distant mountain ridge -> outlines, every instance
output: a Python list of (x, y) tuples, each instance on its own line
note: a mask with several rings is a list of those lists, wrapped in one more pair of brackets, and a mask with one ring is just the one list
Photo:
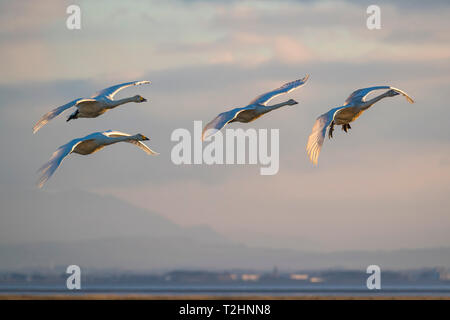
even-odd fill
[(29, 269), (37, 268), (42, 269), (57, 266), (75, 264), (85, 268), (102, 269), (118, 269), (134, 271), (168, 270), (177, 268), (192, 269), (208, 269), (212, 270), (237, 269), (269, 270), (275, 266), (285, 270), (326, 269), (363, 269), (372, 264), (378, 265), (383, 269), (395, 270), (434, 267), (450, 268), (450, 248), (436, 248), (367, 252), (356, 251), (324, 253), (299, 252), (294, 250), (254, 248), (243, 245), (228, 243), (209, 243), (182, 236), (148, 237), (110, 238), (82, 241), (70, 243), (45, 243), (6, 245), (0, 245), (0, 270)]
[[(227, 238), (219, 234), (206, 225), (200, 225), (189, 227), (182, 227), (166, 218), (148, 210), (136, 207), (112, 196), (96, 194), (79, 190), (74, 190), (66, 192), (56, 192), (36, 190), (21, 190), (5, 189), (0, 192), (1, 213), (0, 236), (0, 243), (5, 244), (48, 242), (69, 242), (90, 239), (98, 239), (114, 237), (165, 237), (169, 236), (186, 237), (215, 243), (231, 242)], [(27, 197), (27, 201), (20, 200)]]
[[(140, 271), (156, 269), (194, 268), (207, 269), (217, 269), (242, 268), (266, 270), (276, 266), (288, 270), (344, 268), (364, 269), (371, 264), (378, 264), (381, 268), (398, 269), (412, 269), (426, 267), (450, 267), (450, 248), (433, 248), (386, 251), (355, 251), (324, 253), (303, 252), (290, 249), (278, 249), (251, 247), (237, 243), (221, 235), (206, 225), (182, 227), (159, 215), (134, 206), (110, 196), (104, 196), (82, 191), (60, 192), (46, 192), (31, 190), (13, 190), (9, 188), (0, 192), (1, 210), (0, 239), (0, 270), (47, 268), (64, 265), (77, 264), (84, 268), (107, 269), (119, 269)], [(28, 197), (27, 201), (19, 201), (23, 197)]]

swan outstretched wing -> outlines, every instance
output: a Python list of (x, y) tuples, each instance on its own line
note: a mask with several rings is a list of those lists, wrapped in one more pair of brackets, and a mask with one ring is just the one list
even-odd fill
[(317, 118), (315, 123), (313, 127), (307, 143), (306, 149), (309, 156), (310, 160), (313, 164), (317, 165), (320, 152), (323, 144), (327, 129), (333, 120), (335, 113), (339, 110), (343, 108), (341, 107), (330, 110)]
[(79, 103), (83, 101), (94, 101), (96, 100), (80, 98), (72, 101), (62, 106), (56, 108), (47, 113), (43, 116), (41, 118), (34, 126), (33, 129), (33, 133), (36, 133), (37, 131), (51, 120), (60, 114), (64, 111), (70, 108), (75, 106)]
[(144, 84), (150, 84), (150, 81), (134, 81), (132, 82), (128, 82), (112, 86), (104, 89), (96, 93), (93, 97), (97, 97), (104, 96), (110, 98), (108, 99), (113, 99), (116, 94), (121, 90), (131, 86), (141, 85)]
[(77, 145), (86, 140), (80, 139), (75, 139), (60, 147), (54, 152), (49, 161), (42, 166), (39, 170), (41, 175), (37, 183), (37, 187), (41, 188), (44, 184), (53, 174), (60, 165), (63, 160), (74, 150)]
[[(148, 154), (153, 155), (158, 155), (159, 153), (154, 151), (147, 146), (147, 145), (140, 141), (132, 140), (128, 140), (124, 141), (135, 145)], [(132, 135), (118, 131), (112, 131), (111, 130), (103, 132), (104, 135), (108, 137), (129, 137)]]
[(376, 86), (372, 87), (359, 89), (353, 92), (346, 100), (344, 105), (353, 104), (359, 104), (365, 102), (367, 97), (369, 93), (375, 90), (388, 89), (389, 89), (393, 90), (402, 95), (406, 98), (408, 102), (413, 103), (414, 103), (413, 99), (405, 92), (399, 89), (389, 86)]
[(236, 108), (232, 110), (225, 112), (221, 113), (204, 127), (202, 134), (202, 141), (203, 141), (207, 138), (215, 134), (219, 131), (228, 123), (237, 117), (238, 114), (243, 111), (249, 109), (248, 107), (245, 107), (241, 108)]
[(263, 94), (257, 97), (250, 102), (250, 104), (258, 104), (267, 105), (268, 102), (274, 98), (280, 95), (288, 93), (298, 88), (304, 84), (308, 80), (309, 76), (310, 75), (306, 75), (303, 79), (300, 79), (287, 83), (280, 87), (272, 91)]

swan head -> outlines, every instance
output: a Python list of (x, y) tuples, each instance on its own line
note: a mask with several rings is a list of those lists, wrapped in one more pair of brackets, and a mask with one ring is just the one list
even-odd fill
[(139, 95), (137, 95), (133, 97), (135, 102), (140, 103), (148, 101), (143, 97)]
[(136, 139), (139, 141), (146, 141), (150, 140), (149, 138), (139, 133), (139, 134), (136, 135)]
[(293, 99), (291, 99), (287, 101), (288, 106), (289, 105), (294, 105), (299, 103)]
[(391, 91), (390, 89), (387, 93), (386, 92), (387, 96), (392, 97), (400, 94), (396, 91), (391, 89)]

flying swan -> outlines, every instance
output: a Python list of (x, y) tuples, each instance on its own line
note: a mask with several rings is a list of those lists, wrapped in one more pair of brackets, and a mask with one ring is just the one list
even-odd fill
[(144, 84), (150, 84), (150, 81), (133, 81), (109, 87), (98, 92), (90, 98), (82, 98), (76, 99), (45, 114), (33, 127), (33, 133), (36, 133), (37, 131), (51, 120), (66, 110), (72, 107), (76, 108), (75, 112), (70, 115), (66, 121), (69, 121), (73, 119), (84, 118), (94, 118), (99, 116), (109, 110), (126, 103), (132, 102), (139, 103), (147, 101), (146, 99), (139, 95), (122, 99), (114, 100), (114, 96), (122, 89), (132, 86)]
[[(363, 112), (382, 99), (386, 97), (392, 97), (400, 94), (404, 96), (409, 103), (414, 103), (413, 99), (408, 94), (401, 90), (390, 86), (375, 86), (373, 87), (359, 89), (353, 92), (346, 100), (343, 106), (332, 109), (318, 117), (313, 127), (307, 143), (306, 149), (310, 159), (313, 164), (317, 165), (321, 148), (323, 144), (327, 128), (329, 128), (328, 137), (332, 139), (333, 135), (334, 125), (342, 125), (342, 130), (346, 131), (351, 128), (349, 123), (355, 121)], [(375, 90), (379, 90), (381, 89), (389, 89), (388, 91), (370, 100), (366, 100), (369, 93)]]
[(263, 94), (257, 97), (253, 100), (247, 106), (233, 109), (229, 111), (221, 113), (204, 127), (202, 135), (202, 141), (216, 133), (229, 123), (236, 122), (240, 122), (247, 123), (252, 121), (271, 111), (287, 105), (294, 105), (299, 103), (292, 99), (278, 104), (267, 106), (267, 103), (274, 98), (280, 95), (288, 93), (305, 84), (309, 77), (309, 74), (302, 79), (297, 80), (287, 83), (280, 87), (272, 91)]
[(83, 155), (93, 154), (106, 146), (119, 142), (127, 142), (135, 145), (150, 155), (157, 155), (158, 153), (150, 149), (148, 146), (141, 142), (150, 139), (141, 134), (132, 135), (117, 131), (108, 130), (103, 132), (96, 132), (81, 138), (75, 139), (57, 149), (53, 154), (49, 161), (42, 166), (39, 170), (41, 176), (36, 184), (40, 189), (44, 184), (52, 175), (60, 165), (63, 160), (71, 153), (77, 153)]

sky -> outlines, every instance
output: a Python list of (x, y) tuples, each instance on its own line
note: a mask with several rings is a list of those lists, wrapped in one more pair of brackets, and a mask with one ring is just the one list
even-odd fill
[[(209, 1), (11, 1), (0, 0), (0, 145), (0, 188), (18, 190), (2, 207), (14, 208), (14, 203), (30, 200), (21, 196), (20, 190), (32, 190), (38, 194), (82, 190), (115, 197), (161, 215), (182, 226), (207, 225), (224, 236), (254, 246), (318, 250), (385, 250), (450, 246), (450, 133), (447, 97), (450, 77), (450, 4), (445, 1)], [(309, 73), (311, 77), (305, 86), (272, 102), (281, 102), (285, 98), (294, 98), (300, 104), (275, 111), (249, 124), (231, 124), (232, 128), (280, 129), (280, 171), (274, 176), (260, 176), (259, 165), (174, 165), (169, 157), (174, 144), (170, 134), (179, 127), (193, 131), (193, 120), (208, 122), (219, 113), (246, 104), (256, 96)], [(326, 140), (316, 168), (310, 163), (305, 152), (306, 141), (317, 116), (342, 104), (352, 91), (374, 85), (391, 85), (407, 91), (417, 103), (410, 105), (401, 97), (384, 99), (359, 118), (347, 135), (338, 129), (333, 140)], [(42, 189), (36, 191), (37, 170), (61, 144), (93, 132), (109, 129), (150, 136), (149, 146), (161, 154), (151, 158), (132, 146), (117, 144), (90, 156), (71, 155)], [(124, 106), (95, 119), (81, 119), (65, 123), (65, 115), (58, 116), (33, 136), (31, 127), (44, 113), (75, 98), (89, 96), (100, 89), (114, 84), (134, 80), (150, 80), (153, 84), (123, 90), (117, 97), (139, 94), (148, 99), (147, 103)], [(75, 3), (81, 7), (81, 30), (67, 30), (66, 7)], [(368, 4), (378, 4), (381, 9), (381, 30), (369, 30), (366, 26)]]

